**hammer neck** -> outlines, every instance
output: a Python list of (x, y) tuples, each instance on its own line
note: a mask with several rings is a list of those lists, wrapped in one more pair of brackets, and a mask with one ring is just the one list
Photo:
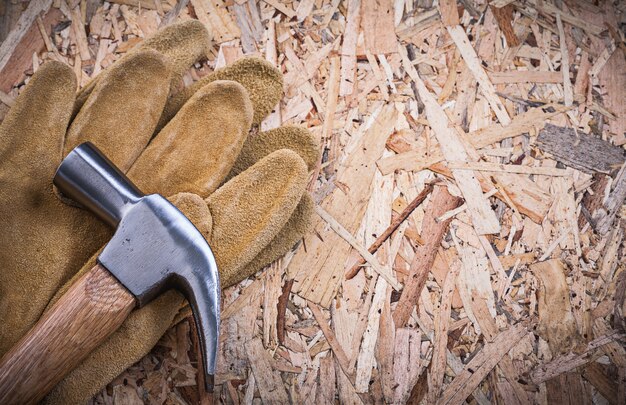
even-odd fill
[(144, 196), (131, 181), (118, 169), (92, 144), (87, 142), (71, 151), (58, 168), (53, 181), (58, 190), (66, 197), (71, 199), (78, 203), (84, 208), (92, 212), (112, 227), (116, 227), (129, 209)]

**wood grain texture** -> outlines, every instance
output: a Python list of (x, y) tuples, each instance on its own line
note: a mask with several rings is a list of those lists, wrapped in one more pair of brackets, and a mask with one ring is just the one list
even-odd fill
[(593, 362), (586, 366), (582, 374), (585, 379), (611, 404), (618, 404), (618, 382), (613, 377), (608, 375), (604, 367), (597, 362)]
[(21, 15), (16, 27), (12, 30), (4, 41), (0, 45), (0, 70), (4, 69), (10, 60), (15, 49), (33, 25), (34, 21), (42, 12), (46, 12), (50, 7), (52, 3), (52, 0), (39, 1), (31, 2), (26, 10)]
[[(429, 389), (427, 394), (428, 402), (432, 404), (436, 403), (439, 399), (444, 385), (444, 378), (447, 365), (447, 344), (448, 340), (449, 324), (448, 320), (451, 313), (452, 303), (452, 299), (455, 288), (456, 279), (461, 269), (461, 266), (452, 266), (447, 269), (447, 273), (442, 288), (440, 302), (437, 306), (437, 311), (435, 312), (434, 321), (435, 328), (433, 338), (433, 355), (430, 368), (428, 375), (429, 383)], [(444, 261), (447, 267), (447, 261)]]
[[(18, 41), (13, 47), (9, 46), (10, 37), (5, 40), (0, 48), (0, 91), (9, 92), (16, 83), (24, 79), (24, 72), (32, 67), (32, 57), (34, 52), (39, 52), (46, 47), (41, 33), (36, 24), (31, 23), (29, 28), (19, 37), (14, 37), (13, 40)], [(47, 34), (51, 33), (52, 28), (62, 20), (63, 16), (59, 9), (51, 8), (42, 18), (42, 24)], [(5, 60), (5, 52), (10, 52), (9, 57)]]
[(626, 164), (625, 162), (615, 177), (612, 186), (612, 190), (604, 202), (602, 208), (593, 213), (593, 218), (596, 223), (596, 230), (602, 235), (606, 235), (611, 230), (614, 221), (626, 199)]
[(460, 25), (446, 27), (447, 31), (455, 43), (465, 62), (479, 84), (479, 89), (482, 93), (484, 97), (488, 102), (499, 121), (504, 126), (511, 124), (511, 119), (506, 109), (498, 96), (495, 88), (489, 79), (479, 58), (464, 30)]
[(548, 124), (540, 131), (537, 141), (537, 146), (545, 152), (551, 153), (559, 161), (566, 165), (585, 172), (594, 174), (594, 172), (608, 174), (618, 170), (625, 160), (625, 154), (622, 148), (600, 138), (582, 133), (577, 133), (572, 129)]
[(521, 323), (510, 327), (505, 331), (500, 333), (492, 343), (487, 343), (480, 351), (465, 367), (446, 388), (438, 404), (446, 405), (451, 404), (463, 404), (467, 398), (478, 386), (482, 380), (495, 366), (528, 332), (525, 326)]
[(39, 321), (0, 361), (0, 404), (24, 404), (37, 403), (70, 371), (75, 367), (95, 348), (120, 326), (135, 306), (135, 298), (105, 268), (98, 264), (79, 279)]
[(573, 352), (555, 357), (552, 361), (537, 366), (530, 373), (531, 382), (537, 385), (556, 377), (562, 374), (591, 363), (598, 359), (604, 353), (596, 350), (612, 343), (617, 343), (626, 337), (626, 335), (613, 331), (606, 335), (600, 335), (592, 341), (588, 343), (587, 347), (579, 352)]
[(441, 15), (442, 23), (446, 26), (452, 26), (460, 24), (459, 15), (456, 0), (439, 0), (439, 10)]
[[(550, 207), (549, 201), (553, 200), (549, 194), (526, 176), (515, 174), (508, 174), (505, 176), (499, 175), (493, 176), (508, 196), (509, 200), (513, 202), (517, 209), (522, 213), (538, 224), (542, 222)], [(449, 178), (453, 178), (453, 173), (444, 163), (437, 163), (429, 167), (430, 170), (443, 175)], [(479, 176), (478, 180), (484, 193), (488, 193), (493, 187), (493, 180), (490, 181), (483, 176)], [(500, 190), (493, 196), (508, 204), (507, 199)]]
[(499, 27), (506, 39), (509, 47), (513, 47), (517, 46), (521, 43), (515, 34), (512, 24), (513, 5), (508, 5), (500, 8), (490, 5), (491, 10), (494, 16)]
[(341, 50), (341, 79), (339, 91), (340, 96), (348, 96), (353, 94), (356, 81), (356, 72), (357, 64), (356, 51), (358, 39), (359, 27), (361, 20), (361, 0), (349, 0), (347, 3), (347, 15), (346, 28)]
[(397, 44), (394, 26), (393, 3), (391, 0), (379, 0), (375, 1), (366, 1), (362, 2), (361, 15), (361, 29), (364, 35), (365, 49), (374, 54), (387, 54), (395, 52)]

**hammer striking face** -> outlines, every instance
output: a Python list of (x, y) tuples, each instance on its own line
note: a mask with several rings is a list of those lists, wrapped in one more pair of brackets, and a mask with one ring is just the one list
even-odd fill
[[(99, 256), (97, 265), (90, 273), (97, 269), (105, 273), (102, 277), (110, 277), (108, 284), (117, 284), (124, 294), (131, 296), (125, 312), (114, 308), (103, 316), (112, 318), (115, 312), (117, 327), (111, 331), (111, 323), (105, 320), (106, 334), (90, 330), (92, 338), (100, 337), (102, 341), (123, 323), (122, 315), (136, 305), (143, 306), (165, 290), (174, 288), (182, 292), (190, 303), (198, 330), (205, 375), (205, 389), (212, 391), (219, 334), (220, 286), (216, 262), (211, 250), (203, 236), (180, 211), (159, 194), (144, 195), (92, 144), (84, 143), (70, 152), (60, 165), (54, 179), (54, 184), (61, 193), (79, 204), (116, 229), (115, 234)], [(43, 390), (31, 387), (27, 376), (24, 381), (7, 381), (23, 361), (27, 361), (39, 351), (39, 367), (54, 366), (53, 360), (44, 359), (54, 347), (33, 341), (38, 329), (44, 327), (59, 335), (68, 325), (56, 325), (67, 317), (54, 317), (55, 313), (70, 312), (63, 298), (84, 285), (77, 294), (97, 296), (98, 292), (106, 291), (105, 297), (96, 297), (97, 311), (102, 312), (102, 302), (110, 296), (110, 285), (98, 286), (108, 281), (88, 279), (89, 272), (72, 286), (65, 295), (0, 362), (0, 401), (18, 398), (17, 402), (36, 402), (65, 375), (57, 372), (53, 377), (39, 376)], [(83, 350), (79, 344), (63, 364), (67, 368), (67, 362), (79, 363), (92, 349)], [(74, 319), (66, 319), (74, 329), (81, 329), (81, 323), (90, 324), (86, 319), (75, 319), (92, 315), (81, 313), (76, 309)], [(27, 391), (38, 391), (37, 395), (18, 396)], [(94, 297), (86, 297), (93, 302)]]

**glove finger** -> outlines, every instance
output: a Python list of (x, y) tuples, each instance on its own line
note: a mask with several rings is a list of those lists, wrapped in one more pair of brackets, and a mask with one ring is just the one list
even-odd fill
[(153, 35), (147, 38), (136, 47), (133, 51), (148, 49), (156, 50), (165, 56), (172, 76), (172, 83), (177, 84), (194, 63), (200, 59), (206, 57), (211, 48), (212, 36), (201, 22), (197, 20), (190, 20), (166, 26)]
[(113, 65), (105, 76), (96, 83), (92, 92), (74, 119), (67, 133), (64, 149), (65, 154), (82, 142), (91, 141), (123, 171), (127, 171), (148, 143), (153, 133), (169, 92), (170, 76), (165, 59), (160, 53), (152, 50), (146, 50), (135, 53), (131, 56)]
[(169, 98), (162, 115), (157, 128), (165, 126), (170, 119), (175, 116), (178, 111), (193, 94), (208, 83), (218, 80), (231, 80), (242, 84), (249, 94), (254, 110), (253, 124), (258, 125), (271, 112), (282, 96), (283, 81), (282, 74), (271, 64), (263, 59), (251, 57), (241, 59), (226, 67), (218, 70), (208, 75)]
[(299, 203), (286, 224), (268, 245), (237, 273), (237, 277), (233, 277), (232, 283), (235, 284), (252, 275), (279, 258), (285, 255), (303, 236), (311, 227), (312, 222), (311, 220), (314, 209), (314, 203), (310, 195), (305, 192), (302, 197)]
[(289, 149), (294, 151), (300, 155), (307, 165), (309, 171), (312, 170), (319, 157), (319, 142), (310, 131), (304, 128), (295, 126), (285, 126), (260, 133), (258, 135), (248, 137), (231, 171), (227, 177), (229, 179), (237, 175), (251, 166), (260, 159), (274, 151), (282, 149)]
[[(78, 366), (73, 370), (46, 396), (43, 403), (59, 405), (85, 403), (108, 383), (150, 351), (169, 327), (185, 301), (182, 295), (173, 289), (162, 294), (142, 308), (133, 311), (118, 330), (97, 348)], [(206, 236), (210, 235), (212, 223), (210, 211), (202, 197), (189, 193), (180, 193), (168, 199), (175, 205), (190, 219), (201, 233)], [(74, 282), (95, 265), (99, 251), (84, 265), (80, 271), (57, 292), (48, 305), (47, 310), (61, 297)]]
[[(164, 55), (171, 73), (171, 82), (173, 86), (179, 83), (183, 75), (194, 63), (208, 54), (211, 46), (211, 35), (202, 23), (197, 20), (190, 20), (172, 24), (158, 31), (153, 35), (147, 38), (135, 47), (117, 63), (121, 62), (139, 51), (152, 49)], [(76, 115), (94, 88), (96, 83), (108, 74), (106, 70), (78, 92), (73, 115)]]
[[(50, 182), (60, 161), (63, 138), (68, 125), (76, 87), (76, 81), (72, 68), (60, 62), (50, 61), (42, 66), (33, 76), (0, 125), (0, 161), (3, 167), (14, 169), (6, 172), (1, 181), (0, 192), (9, 192), (13, 195), (20, 194), (21, 185), (39, 191), (51, 191)], [(19, 169), (24, 178), (18, 178), (15, 168)], [(10, 201), (3, 198), (2, 201)]]
[(241, 269), (258, 255), (275, 237), (285, 225), (298, 204), (305, 189), (307, 180), (307, 166), (297, 153), (286, 149), (273, 152), (222, 186), (206, 200), (213, 219), (213, 226), (210, 241), (220, 272), (222, 287), (226, 288), (242, 278)]
[(183, 191), (197, 194), (205, 197), (217, 189), (227, 175), (239, 153), (250, 128), (252, 117), (252, 107), (246, 91), (239, 83), (228, 81), (217, 81), (207, 85), (195, 93), (161, 132), (156, 136), (130, 169), (128, 175), (143, 192), (170, 195)]

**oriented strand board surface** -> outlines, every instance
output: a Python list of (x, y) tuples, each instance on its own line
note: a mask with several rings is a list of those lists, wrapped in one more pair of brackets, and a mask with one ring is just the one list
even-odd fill
[(283, 258), (223, 293), (222, 331), (216, 391), (212, 398), (197, 387), (198, 342), (192, 318), (182, 313), (152, 351), (100, 391), (89, 404), (133, 403), (176, 404), (340, 403), (351, 404), (389, 403), (626, 404), (626, 357), (623, 316), (626, 310), (625, 229), (626, 167), (624, 163), (626, 48), (622, 29), (626, 7), (620, 1), (352, 0), (70, 0), (6, 2), (0, 8), (0, 116), (2, 120), (34, 71), (51, 59), (71, 65), (82, 87), (161, 26), (188, 19), (199, 19), (214, 35), (213, 49), (185, 74), (178, 86), (188, 85), (217, 68), (249, 55), (262, 57), (279, 67), (285, 76), (284, 97), (261, 127), (267, 129), (289, 124), (304, 126), (320, 139), (322, 157), (308, 185), (317, 204), (313, 229)]
[[(386, 139), (392, 132), (398, 115), (394, 105), (389, 104), (376, 111), (371, 119), (371, 126), (364, 130), (362, 134), (354, 134), (353, 144), (347, 146), (355, 149), (339, 167), (336, 182), (345, 186), (345, 188), (336, 188), (321, 204), (323, 208), (350, 232), (356, 232), (365, 211), (371, 190), (373, 177), (376, 167), (373, 162), (382, 156)], [(349, 245), (321, 219), (314, 218), (314, 230), (305, 238), (306, 252), (303, 248), (297, 252), (289, 267), (290, 275), (296, 279), (295, 291), (305, 298), (328, 307), (340, 284), (350, 249)]]

